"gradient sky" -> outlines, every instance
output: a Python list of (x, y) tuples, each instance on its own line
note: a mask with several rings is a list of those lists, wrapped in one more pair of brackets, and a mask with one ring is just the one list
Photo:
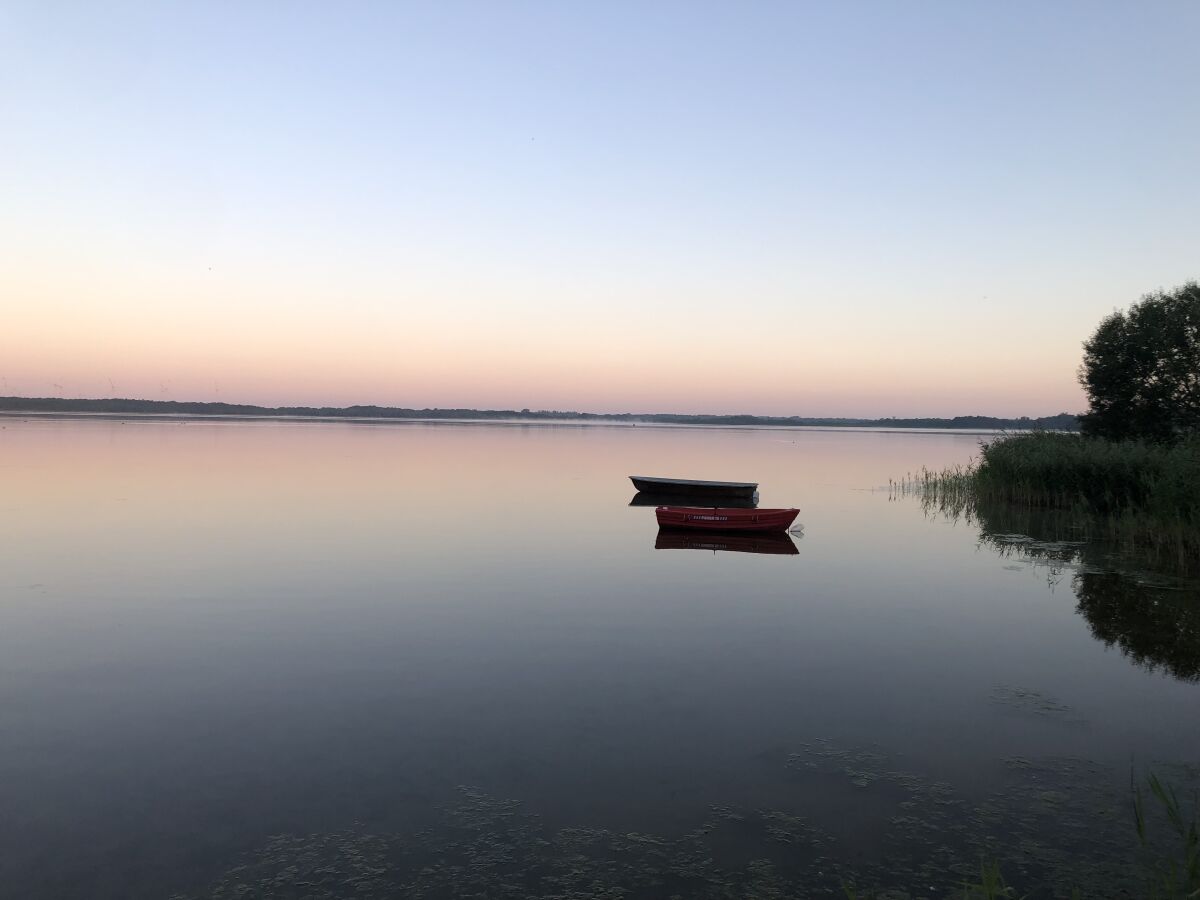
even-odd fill
[(1200, 2), (1175, 2), (515, 3), (53, 3), (0, 3), (0, 394), (305, 403), (830, 415), (1044, 415), (1085, 405), (1075, 379), (1081, 344), (1102, 316), (1148, 291), (1200, 277), (1200, 78), (1195, 65)]

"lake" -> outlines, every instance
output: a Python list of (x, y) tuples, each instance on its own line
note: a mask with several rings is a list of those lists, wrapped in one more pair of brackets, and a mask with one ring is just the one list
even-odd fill
[[(0, 880), (6, 896), (29, 898), (840, 896), (843, 883), (939, 898), (988, 858), (1027, 890), (1087, 883), (1096, 897), (1119, 889), (1133, 846), (1129, 777), (1151, 769), (1185, 790), (1200, 777), (1200, 592), (1194, 584), (1100, 547), (947, 516), (888, 489), (889, 478), (970, 460), (982, 436), (960, 433), (559, 425), (0, 418)], [(800, 506), (794, 554), (661, 546), (652, 508), (630, 506), (632, 473), (761, 482), (761, 506)]]

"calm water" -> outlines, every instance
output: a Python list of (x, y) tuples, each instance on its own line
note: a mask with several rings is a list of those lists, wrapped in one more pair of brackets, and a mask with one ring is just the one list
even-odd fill
[[(1098, 549), (981, 541), (979, 526), (925, 513), (917, 500), (889, 497), (888, 478), (970, 459), (980, 436), (962, 434), (425, 424), (158, 422), (0, 419), (0, 890), (9, 897), (151, 897), (274, 896), (458, 896), (596, 895), (623, 886), (632, 896), (819, 895), (850, 879), (939, 895), (986, 852), (1037, 883), (1083, 877), (1124, 841), (1131, 760), (1187, 781), (1200, 761), (1197, 590), (1117, 567)], [(801, 506), (795, 555), (657, 548), (653, 509), (631, 507), (630, 473), (761, 481), (762, 505)]]

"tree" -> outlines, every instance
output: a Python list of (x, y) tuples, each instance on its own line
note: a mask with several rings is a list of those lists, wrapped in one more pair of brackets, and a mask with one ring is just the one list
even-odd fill
[(1200, 433), (1200, 285), (1193, 281), (1168, 293), (1147, 294), (1126, 312), (1116, 311), (1102, 321), (1090, 339), (1084, 343), (1085, 356), (1078, 377), (1089, 398), (1090, 411), (1080, 418), (1083, 433), (1110, 439), (1141, 439), (1170, 442), (1188, 434)]

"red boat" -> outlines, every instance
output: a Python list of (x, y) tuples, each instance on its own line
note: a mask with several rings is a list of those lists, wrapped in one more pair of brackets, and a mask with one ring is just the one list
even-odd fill
[(752, 509), (721, 507), (685, 507), (661, 506), (656, 508), (656, 517), (660, 527), (729, 532), (782, 532), (787, 530), (798, 514), (798, 509)]

